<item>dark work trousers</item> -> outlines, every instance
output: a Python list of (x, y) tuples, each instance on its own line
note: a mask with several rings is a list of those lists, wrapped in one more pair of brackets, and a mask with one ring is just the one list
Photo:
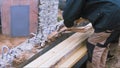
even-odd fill
[(116, 37), (116, 36), (120, 35), (120, 32), (119, 34), (120, 31), (113, 31), (111, 32), (107, 33), (109, 32), (103, 32), (95, 33), (91, 36), (89, 37), (87, 42), (88, 56), (88, 61), (89, 59), (87, 66), (87, 68), (105, 68), (107, 56), (108, 54), (110, 42), (114, 41)]

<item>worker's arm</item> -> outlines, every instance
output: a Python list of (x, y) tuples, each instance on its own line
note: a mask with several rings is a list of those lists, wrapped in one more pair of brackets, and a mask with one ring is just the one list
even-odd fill
[(85, 3), (86, 0), (67, 0), (66, 3), (66, 5), (64, 9), (63, 15), (64, 23), (66, 27), (72, 27), (74, 25), (74, 21), (79, 18), (81, 17), (81, 13), (84, 7)]

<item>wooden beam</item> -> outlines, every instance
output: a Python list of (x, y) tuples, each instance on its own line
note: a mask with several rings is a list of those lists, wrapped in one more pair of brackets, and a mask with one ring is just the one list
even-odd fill
[(67, 33), (64, 34), (53, 42), (49, 45), (43, 48), (43, 50), (39, 52), (24, 62), (15, 68), (23, 68), (23, 67), (31, 62), (45, 53), (54, 47), (58, 44), (65, 40), (67, 38), (74, 34), (74, 33), (65, 34)]
[[(83, 46), (78, 49), (75, 49), (75, 50), (71, 55), (64, 58), (58, 63), (55, 65), (55, 68), (72, 68), (72, 66), (73, 66), (81, 59), (86, 55), (87, 51), (87, 49), (85, 45), (83, 43)], [(82, 45), (82, 44), (81, 43), (81, 45)]]
[[(61, 60), (67, 55), (74, 51), (76, 48), (81, 47), (83, 46), (81, 45), (80, 45), (83, 41), (89, 37), (93, 32), (93, 29), (90, 30), (84, 33), (76, 33), (62, 42), (61, 43), (57, 45), (53, 48), (44, 54), (39, 57), (35, 60), (29, 64), (23, 67), (25, 68), (29, 68), (30, 67), (34, 68), (45, 67), (53, 67)], [(88, 27), (85, 28), (89, 28), (93, 26), (92, 25)], [(84, 47), (83, 49), (82, 47), (83, 51), (82, 49), (81, 52), (84, 51)]]

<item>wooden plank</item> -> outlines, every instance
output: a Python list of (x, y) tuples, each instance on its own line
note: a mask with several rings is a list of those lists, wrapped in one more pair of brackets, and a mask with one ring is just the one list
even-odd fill
[[(56, 46), (41, 56), (29, 64), (24, 67), (25, 68), (34, 67), (32, 68), (45, 67), (52, 67), (53, 66), (58, 62), (66, 55), (70, 53), (76, 48), (86, 39), (93, 33), (93, 29), (90, 30), (84, 33), (76, 33), (67, 39)], [(93, 27), (91, 26), (87, 27), (85, 28), (88, 28)]]
[(21, 64), (16, 68), (22, 68), (26, 65), (33, 61), (34, 60), (48, 51), (54, 47), (58, 44), (65, 40), (67, 38), (74, 34), (75, 33), (71, 33), (67, 34), (63, 34), (63, 36), (62, 36), (53, 42), (48, 46), (46, 46), (43, 50), (36, 54), (32, 57)]
[(87, 49), (85, 45), (84, 44), (80, 44), (83, 46), (78, 48), (79, 49), (76, 48), (74, 52), (69, 56), (64, 59), (61, 59), (63, 60), (56, 64), (58, 65), (55, 65), (55, 68), (72, 68), (72, 66), (73, 66), (81, 59), (86, 55), (87, 51)]

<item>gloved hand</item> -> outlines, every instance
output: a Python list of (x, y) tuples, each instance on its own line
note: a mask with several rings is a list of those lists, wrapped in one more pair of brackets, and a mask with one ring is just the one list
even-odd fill
[(87, 31), (86, 28), (87, 27), (74, 27), (68, 28), (65, 26), (63, 26), (59, 28), (59, 30), (52, 32), (48, 37), (48, 39), (50, 39), (54, 37), (57, 37), (62, 34), (65, 33), (78, 32), (83, 32)]
[(52, 32), (48, 37), (48, 39), (51, 39), (57, 37), (62, 34), (65, 33), (78, 32), (83, 32), (83, 33), (90, 29), (92, 25), (90, 24), (89, 24), (85, 26), (80, 27), (78, 26), (74, 26), (70, 28), (67, 28), (64, 24), (62, 20), (61, 22), (57, 24), (56, 31)]

